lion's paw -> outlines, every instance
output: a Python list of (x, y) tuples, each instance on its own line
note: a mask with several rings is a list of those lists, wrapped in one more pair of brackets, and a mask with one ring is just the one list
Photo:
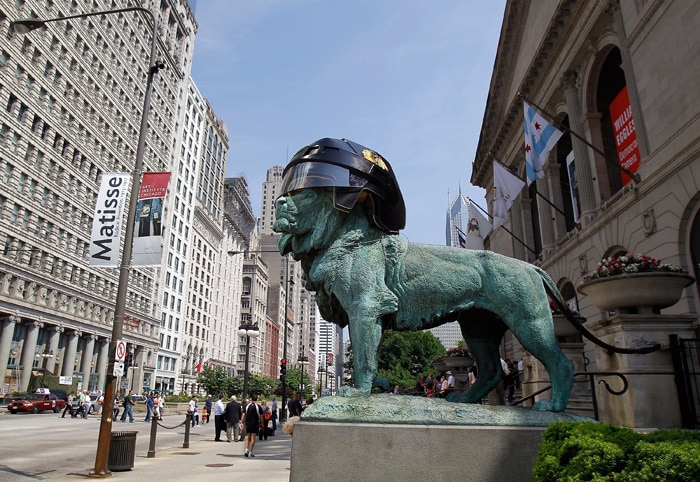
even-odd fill
[(347, 397), (352, 397), (368, 395), (370, 394), (370, 390), (360, 389), (348, 386), (342, 386), (338, 388), (337, 393), (338, 396)]
[(533, 404), (533, 405), (532, 409), (538, 411), (554, 411), (554, 407), (551, 401), (549, 400), (540, 400)]

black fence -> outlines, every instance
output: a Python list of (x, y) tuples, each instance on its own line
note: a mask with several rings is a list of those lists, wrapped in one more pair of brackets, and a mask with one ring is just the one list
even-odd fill
[(683, 428), (692, 429), (700, 429), (700, 339), (686, 339), (680, 338), (676, 335), (669, 335), (670, 344), (673, 361), (676, 384), (680, 406), (682, 423)]

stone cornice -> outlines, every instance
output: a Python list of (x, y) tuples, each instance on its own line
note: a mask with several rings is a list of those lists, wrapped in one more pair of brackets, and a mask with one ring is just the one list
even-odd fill
[[(483, 121), (470, 181), (472, 184), (488, 189), (491, 177), (491, 153), (496, 153), (512, 135), (519, 135), (511, 132), (513, 126), (521, 125), (522, 109), (522, 100), (516, 96), (511, 99), (504, 99), (504, 89), (511, 85), (512, 66), (520, 50), (519, 45), (531, 5), (529, 1), (514, 1), (508, 3), (505, 15)], [(520, 85), (519, 91), (526, 95), (541, 81), (544, 74), (550, 66), (563, 39), (567, 36), (582, 5), (576, 0), (561, 0), (541, 43)]]

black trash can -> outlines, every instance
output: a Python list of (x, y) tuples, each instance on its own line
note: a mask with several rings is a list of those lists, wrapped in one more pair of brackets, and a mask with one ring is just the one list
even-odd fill
[(139, 431), (125, 431), (121, 432), (111, 432), (111, 439), (109, 451), (108, 469), (111, 471), (124, 471), (131, 470), (134, 466), (135, 455), (136, 435)]

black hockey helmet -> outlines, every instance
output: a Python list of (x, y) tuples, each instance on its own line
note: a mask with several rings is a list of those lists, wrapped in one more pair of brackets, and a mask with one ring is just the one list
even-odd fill
[(352, 141), (345, 139), (323, 138), (299, 150), (284, 169), (281, 194), (285, 195), (299, 189), (313, 187), (332, 187), (334, 191), (334, 204), (337, 209), (349, 212), (360, 199), (361, 193), (367, 193), (374, 224), (383, 231), (394, 233), (405, 227), (405, 204), (395, 176), (389, 162), (376, 152)]

